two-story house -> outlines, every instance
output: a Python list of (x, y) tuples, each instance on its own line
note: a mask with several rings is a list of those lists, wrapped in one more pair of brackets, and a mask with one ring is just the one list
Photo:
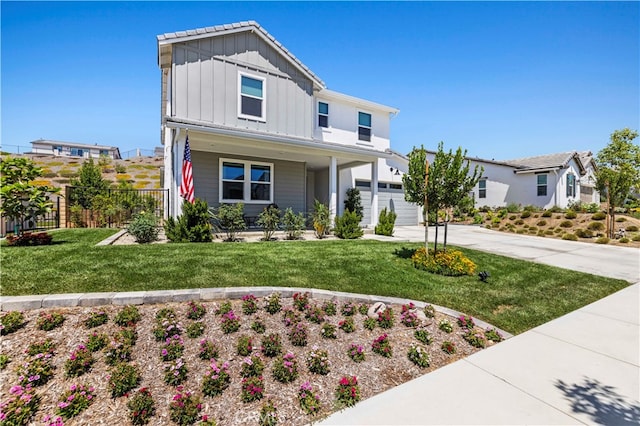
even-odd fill
[(290, 207), (297, 212), (310, 212), (315, 198), (328, 204), (332, 215), (341, 214), (347, 188), (359, 186), (363, 195), (366, 225), (375, 225), (382, 207), (393, 208), (399, 215), (398, 224), (418, 224), (418, 207), (404, 201), (399, 173), (407, 172), (407, 158), (390, 150), (390, 119), (399, 112), (395, 108), (328, 90), (324, 82), (256, 22), (251, 21), (166, 34), (157, 37), (159, 66), (161, 70), (162, 118), (161, 136), (164, 147), (165, 169), (164, 182), (169, 191), (169, 215), (180, 215), (182, 201), (179, 192), (185, 141), (188, 136), (192, 160), (195, 196), (205, 200), (213, 207), (223, 203), (244, 203), (246, 216), (255, 216), (272, 202), (282, 209)]

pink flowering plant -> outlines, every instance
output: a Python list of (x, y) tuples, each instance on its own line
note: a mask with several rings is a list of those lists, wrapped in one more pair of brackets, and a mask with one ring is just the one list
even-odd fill
[(184, 329), (175, 312), (171, 309), (167, 308), (160, 310), (156, 316), (156, 324), (153, 331), (156, 340), (161, 341), (171, 336), (183, 334)]
[(55, 342), (51, 338), (47, 338), (43, 341), (38, 341), (30, 344), (25, 351), (26, 354), (30, 356), (34, 356), (41, 353), (44, 354), (49, 354), (54, 355)]
[(356, 376), (343, 376), (340, 380), (335, 392), (336, 398), (338, 404), (347, 407), (355, 405), (360, 399), (360, 389), (357, 380)]
[(388, 358), (392, 356), (392, 349), (388, 337), (388, 336), (385, 332), (384, 334), (375, 339), (372, 344), (372, 351), (380, 355)]
[(198, 424), (198, 426), (216, 426), (216, 423), (214, 419), (209, 417), (208, 415), (204, 414), (203, 416), (202, 414), (201, 420)]
[(181, 357), (184, 351), (184, 341), (180, 335), (173, 335), (173, 336), (166, 338), (161, 351), (161, 357), (163, 361), (171, 361)]
[(363, 325), (363, 327), (366, 329), (371, 331), (375, 329), (378, 323), (377, 319), (368, 317), (364, 320)]
[(184, 391), (182, 386), (178, 386), (176, 394), (173, 397), (169, 407), (170, 415), (171, 420), (181, 426), (192, 425), (198, 420), (200, 412), (202, 408), (201, 400), (188, 391)]
[(87, 339), (86, 346), (88, 350), (92, 352), (96, 352), (106, 347), (108, 340), (108, 336), (104, 333), (99, 333), (94, 331), (90, 333)]
[(49, 415), (45, 415), (43, 418), (43, 422), (44, 426), (64, 426), (64, 424), (63, 419), (59, 416), (55, 418)]
[(265, 301), (265, 308), (264, 306), (265, 311), (272, 315), (278, 313), (282, 309), (280, 294), (278, 293), (272, 293)]
[(141, 380), (141, 376), (136, 366), (128, 363), (120, 363), (111, 369), (108, 376), (108, 387), (113, 398), (119, 397), (126, 394), (137, 386)]
[(336, 315), (337, 311), (336, 302), (332, 300), (328, 300), (322, 303), (322, 309), (326, 315), (331, 316)]
[(357, 309), (357, 306), (353, 303), (348, 301), (343, 304), (341, 308), (341, 312), (343, 316), (352, 316), (356, 313)]
[(220, 316), (228, 313), (232, 311), (232, 305), (230, 301), (225, 301), (220, 304), (220, 306), (215, 310), (215, 314)]
[(282, 352), (282, 345), (280, 335), (276, 333), (271, 333), (263, 338), (261, 342), (261, 350), (262, 354), (268, 357), (274, 357), (278, 355)]
[(116, 365), (121, 362), (126, 362), (131, 361), (132, 345), (125, 341), (121, 337), (115, 336), (114, 338), (105, 349), (105, 362), (109, 365)]
[(242, 297), (242, 310), (244, 314), (248, 315), (252, 315), (258, 311), (258, 299), (252, 294), (247, 294)]
[(143, 425), (147, 424), (155, 413), (155, 404), (151, 392), (146, 388), (142, 388), (132, 396), (127, 402), (127, 407), (129, 410), (129, 417), (133, 425)]
[(310, 383), (307, 381), (302, 384), (299, 389), (298, 394), (298, 399), (300, 406), (305, 413), (312, 416), (318, 414), (322, 408), (319, 396), (313, 392), (313, 389)]
[(207, 360), (216, 359), (219, 353), (219, 349), (215, 342), (211, 341), (213, 340), (202, 339), (199, 344), (199, 350), (198, 354), (199, 358), (203, 360)]
[(186, 333), (189, 338), (195, 338), (199, 337), (204, 333), (205, 327), (203, 322), (201, 321), (193, 321), (188, 325), (186, 329)]
[(259, 334), (263, 334), (266, 330), (266, 326), (264, 322), (260, 319), (259, 318), (252, 322), (251, 327), (252, 330)]
[(60, 326), (64, 323), (65, 318), (61, 313), (56, 311), (50, 312), (40, 312), (36, 321), (38, 329), (46, 331), (50, 331)]
[(293, 294), (293, 303), (295, 308), (299, 311), (304, 311), (309, 304), (310, 293), (309, 292), (299, 293), (301, 292), (297, 292)]
[(486, 341), (485, 336), (482, 332), (474, 331), (473, 329), (469, 329), (462, 337), (472, 346), (478, 348), (486, 348)]
[(114, 318), (114, 322), (118, 325), (124, 327), (129, 327), (133, 326), (139, 322), (141, 318), (138, 308), (134, 305), (127, 305), (118, 312)]
[(325, 314), (321, 307), (314, 305), (309, 305), (305, 311), (305, 317), (310, 321), (317, 324), (321, 324), (325, 319)]
[(402, 311), (400, 317), (400, 322), (404, 325), (408, 327), (414, 327), (418, 326), (419, 322), (417, 314), (415, 310), (415, 306), (412, 302), (407, 305), (402, 305)]
[(194, 301), (189, 301), (187, 308), (187, 318), (193, 320), (199, 320), (203, 318), (206, 313), (206, 309), (203, 303), (197, 303)]
[(261, 376), (265, 367), (264, 363), (261, 357), (257, 355), (253, 356), (243, 359), (241, 364), (241, 368), (240, 375), (244, 378), (254, 376)]
[(289, 352), (286, 355), (280, 356), (275, 360), (273, 365), (272, 372), (274, 378), (282, 383), (288, 383), (294, 381), (298, 376), (298, 366), (297, 361), (293, 353)]
[(247, 335), (243, 335), (238, 339), (237, 346), (237, 351), (238, 355), (243, 356), (249, 356), (253, 350), (252, 338), (251, 337)]
[(394, 313), (392, 307), (387, 307), (384, 311), (378, 312), (378, 319), (377, 317), (378, 324), (381, 328), (386, 329), (392, 328), (394, 324)]
[(235, 314), (233, 310), (232, 310), (222, 315), (221, 324), (222, 331), (226, 334), (229, 334), (238, 331), (240, 327), (240, 322), (238, 318)]
[(470, 316), (460, 315), (457, 319), (458, 326), (459, 326), (464, 329), (471, 330), (472, 330), (475, 325), (473, 318)]
[(89, 371), (94, 363), (94, 359), (91, 352), (83, 345), (78, 345), (67, 360), (64, 366), (67, 377), (77, 377)]
[(252, 376), (251, 377), (243, 378), (241, 385), (241, 400), (246, 403), (255, 401), (259, 400), (263, 398), (264, 387), (263, 376)]
[(202, 383), (202, 390), (204, 395), (213, 397), (222, 394), (223, 391), (228, 388), (231, 381), (231, 379), (228, 373), (229, 363), (225, 362), (220, 366), (214, 361), (212, 361), (208, 372), (204, 375)]
[(348, 356), (355, 362), (357, 363), (361, 362), (365, 360), (365, 355), (363, 346), (359, 345), (351, 344), (347, 352)]
[(293, 309), (289, 307), (287, 307), (283, 309), (283, 322), (287, 327), (296, 324), (301, 321), (299, 313)]
[(346, 333), (351, 333), (355, 331), (355, 324), (353, 318), (349, 317), (348, 317), (343, 320), (341, 320), (338, 324), (339, 328)]
[(9, 398), (0, 404), (0, 424), (5, 425), (27, 425), (38, 409), (40, 401), (39, 397), (30, 385), (24, 386), (17, 385), (11, 387), (9, 391)]
[(263, 404), (260, 410), (259, 426), (276, 426), (278, 422), (277, 408), (273, 404), (272, 400), (268, 399), (267, 402)]
[(502, 335), (494, 328), (490, 328), (492, 329), (488, 329), (485, 331), (485, 335), (486, 339), (495, 342), (500, 342), (504, 339)]
[(323, 338), (329, 339), (333, 339), (337, 338), (336, 331), (336, 326), (328, 322), (326, 322), (321, 325), (320, 333)]
[(416, 365), (421, 368), (427, 368), (430, 364), (429, 357), (426, 349), (414, 343), (412, 343), (408, 350), (407, 357), (411, 361)]
[(108, 314), (102, 310), (98, 310), (90, 313), (83, 323), (85, 327), (91, 329), (107, 323), (109, 319)]
[(307, 357), (306, 361), (309, 371), (313, 373), (323, 375), (327, 375), (330, 370), (330, 363), (328, 357), (328, 352), (325, 350), (321, 350), (316, 347), (314, 347)]
[(164, 369), (165, 374), (164, 379), (166, 384), (173, 386), (177, 386), (181, 384), (186, 380), (188, 371), (187, 367), (182, 357), (180, 357), (170, 362)]
[(53, 377), (54, 371), (54, 367), (52, 363), (52, 356), (50, 353), (44, 354), (40, 353), (18, 366), (17, 371), (19, 384), (23, 386), (31, 385), (35, 387), (46, 383)]
[(57, 405), (57, 414), (66, 420), (75, 417), (87, 408), (93, 403), (95, 397), (94, 388), (83, 384), (72, 384), (69, 389), (62, 394)]
[(0, 317), (0, 335), (5, 335), (16, 331), (21, 328), (26, 324), (23, 312), (17, 311), (9, 311)]
[(294, 325), (290, 330), (288, 336), (291, 343), (295, 346), (306, 346), (308, 338), (308, 327), (303, 323), (301, 322)]
[(445, 353), (450, 354), (450, 355), (455, 353), (456, 351), (456, 349), (455, 344), (449, 341), (445, 341), (441, 344), (441, 348)]
[(358, 305), (358, 312), (362, 315), (366, 315), (368, 314), (369, 306), (365, 303), (363, 303)]

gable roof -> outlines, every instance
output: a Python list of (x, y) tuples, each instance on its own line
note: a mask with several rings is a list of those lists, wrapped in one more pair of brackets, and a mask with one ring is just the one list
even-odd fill
[(256, 22), (252, 20), (235, 23), (175, 32), (162, 34), (157, 36), (158, 48), (158, 57), (159, 65), (162, 66), (162, 60), (170, 51), (171, 44), (192, 40), (219, 36), (241, 32), (252, 32), (262, 39), (269, 45), (290, 61), (293, 65), (317, 86), (322, 89), (326, 88), (325, 83), (278, 41), (261, 26)]
[(518, 172), (527, 173), (525, 172), (550, 169), (558, 169), (565, 168), (573, 158), (575, 159), (581, 174), (585, 174), (585, 168), (581, 159), (577, 151), (566, 152), (528, 157), (517, 159), (503, 161), (519, 169)]

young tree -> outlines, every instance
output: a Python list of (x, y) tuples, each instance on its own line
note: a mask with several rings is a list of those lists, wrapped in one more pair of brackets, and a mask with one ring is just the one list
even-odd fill
[(409, 156), (408, 172), (402, 176), (404, 191), (404, 197), (406, 201), (414, 203), (422, 207), (423, 219), (425, 230), (425, 250), (428, 255), (428, 204), (432, 202), (427, 192), (428, 168), (428, 164), (426, 155), (426, 151), (422, 145), (420, 148), (414, 147)]
[[(34, 185), (33, 181), (42, 175), (42, 170), (36, 166), (29, 158), (15, 158), (7, 157), (0, 162), (0, 213), (15, 221), (34, 221), (39, 217), (51, 211), (53, 203), (50, 199), (50, 194), (58, 193), (60, 189), (42, 185)], [(22, 225), (17, 232), (22, 233)]]
[(94, 197), (109, 188), (110, 182), (102, 178), (102, 170), (100, 166), (95, 164), (92, 158), (85, 161), (80, 169), (78, 178), (71, 179), (71, 186), (76, 187), (71, 196), (71, 204), (79, 204), (85, 209), (91, 209)]
[(626, 198), (632, 190), (640, 188), (640, 147), (632, 142), (638, 135), (637, 131), (626, 128), (614, 131), (611, 135), (609, 144), (596, 155), (596, 162), (598, 169), (595, 174), (596, 182), (596, 187), (601, 193), (605, 193), (607, 198), (607, 232), (609, 239), (614, 237), (615, 212), (616, 206), (622, 206)]

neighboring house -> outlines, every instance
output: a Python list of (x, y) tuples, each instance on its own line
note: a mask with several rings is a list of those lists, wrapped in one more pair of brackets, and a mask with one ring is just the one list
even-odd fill
[[(475, 158), (468, 158), (471, 164), (471, 169), (477, 165), (483, 167), (484, 171), (479, 182), (473, 190), (473, 195), (476, 207), (486, 206), (493, 207), (505, 206), (510, 203), (524, 205), (534, 205), (545, 209), (555, 206), (566, 208), (571, 202), (599, 203), (599, 194), (595, 189), (595, 181), (593, 176), (596, 166), (590, 152), (571, 151), (562, 153), (537, 156), (512, 160), (498, 161)], [(435, 152), (428, 152), (428, 157), (432, 162)]]
[(106, 156), (112, 159), (121, 159), (120, 151), (117, 147), (76, 143), (40, 139), (31, 142), (32, 148), (32, 153), (37, 154), (45, 154), (59, 156), (75, 156), (85, 158), (100, 158), (100, 156)]
[(195, 195), (214, 207), (224, 203), (245, 203), (245, 215), (256, 217), (267, 205), (276, 204), (282, 209), (290, 207), (297, 212), (311, 212), (315, 198), (327, 204), (332, 215), (341, 214), (347, 188), (359, 186), (363, 194), (364, 224), (375, 225), (382, 207), (391, 207), (399, 214), (398, 223), (418, 224), (418, 207), (404, 201), (399, 172), (407, 172), (407, 159), (390, 150), (390, 121), (398, 109), (328, 90), (325, 83), (257, 23), (250, 21), (161, 35), (157, 37), (159, 66), (161, 70), (162, 116), (161, 138), (164, 146), (165, 170), (164, 181), (169, 193), (169, 216), (180, 215), (182, 201), (179, 192), (185, 143), (188, 134), (192, 160)]

